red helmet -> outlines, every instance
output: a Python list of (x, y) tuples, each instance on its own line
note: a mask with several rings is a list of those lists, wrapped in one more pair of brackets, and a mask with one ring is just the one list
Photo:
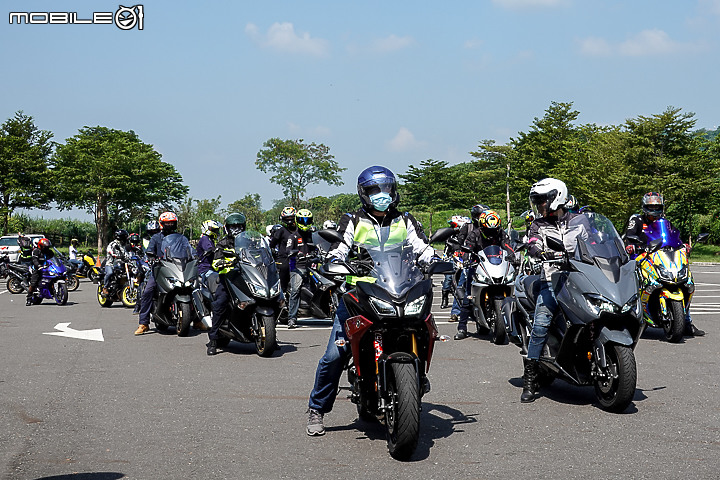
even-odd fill
[(166, 211), (160, 215), (158, 220), (160, 225), (163, 230), (174, 230), (177, 228), (178, 218), (176, 214), (172, 212)]
[(49, 248), (51, 245), (51, 243), (49, 239), (45, 238), (40, 238), (37, 243), (37, 247), (42, 249), (45, 248)]

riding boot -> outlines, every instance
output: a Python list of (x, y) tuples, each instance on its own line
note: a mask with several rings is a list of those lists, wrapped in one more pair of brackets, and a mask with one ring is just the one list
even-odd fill
[(538, 372), (538, 360), (524, 359), (523, 390), (521, 396), (521, 403), (528, 403), (532, 402), (536, 399), (538, 392), (537, 378)]
[(441, 309), (448, 308), (449, 296), (449, 291), (443, 289), (442, 294), (442, 298), (440, 307)]
[(210, 341), (206, 344), (207, 348), (207, 355), (212, 356), (217, 354), (217, 341), (213, 339), (214, 340), (208, 340)]
[(29, 286), (27, 291), (26, 302), (26, 306), (30, 306), (33, 305), (33, 294), (34, 288), (33, 286)]

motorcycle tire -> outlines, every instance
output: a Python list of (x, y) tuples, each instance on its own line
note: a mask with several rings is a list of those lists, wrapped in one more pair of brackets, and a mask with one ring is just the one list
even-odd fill
[(113, 303), (113, 299), (111, 299), (109, 295), (106, 297), (102, 295), (103, 286), (100, 284), (97, 289), (97, 295), (98, 303), (99, 303), (101, 307), (106, 308), (110, 307)]
[(65, 283), (56, 283), (54, 287), (54, 299), (58, 305), (66, 305), (68, 300), (68, 291), (67, 287)]
[(66, 286), (68, 291), (74, 291), (78, 289), (80, 283), (78, 278), (74, 275), (69, 275), (66, 280)]
[(180, 309), (178, 310), (177, 331), (177, 335), (181, 337), (187, 336), (190, 330), (193, 318), (191, 305), (188, 303), (180, 303)]
[(420, 395), (416, 373), (414, 365), (406, 363), (392, 363), (392, 375), (388, 380), (388, 387), (389, 404), (385, 414), (385, 422), (387, 433), (387, 444), (390, 455), (397, 460), (409, 460), (417, 446), (419, 438), (420, 416)]
[(507, 343), (507, 335), (502, 313), (502, 300), (498, 299), (493, 299), (494, 320), (492, 321), (491, 338), (493, 343), (497, 345), (503, 345)]
[(157, 331), (161, 332), (165, 332), (167, 331), (169, 327), (165, 324), (160, 322), (155, 321), (154, 324)]
[(271, 316), (259, 316), (261, 332), (255, 332), (255, 342), (256, 350), (259, 356), (264, 357), (270, 356), (277, 347), (275, 322), (275, 318)]
[(91, 269), (88, 274), (88, 278), (90, 279), (92, 283), (97, 284), (99, 280), (99, 274), (95, 272), (95, 271)]
[(130, 286), (125, 286), (121, 293), (121, 300), (124, 306), (130, 308), (134, 308), (137, 303), (137, 290)]
[(18, 294), (22, 293), (25, 289), (22, 285), (22, 281), (17, 278), (12, 276), (8, 280), (6, 286), (8, 291), (13, 294)]
[(684, 333), (685, 319), (685, 312), (682, 303), (676, 300), (671, 300), (669, 303), (669, 322), (666, 320), (663, 324), (663, 331), (667, 340), (672, 343), (677, 343), (681, 341)]
[(629, 347), (624, 345), (611, 345), (606, 349), (607, 371), (616, 371), (616, 378), (610, 378), (607, 382), (597, 378), (594, 383), (596, 396), (602, 408), (607, 411), (615, 413), (621, 413), (628, 407), (635, 393), (637, 378), (637, 368), (633, 350)]

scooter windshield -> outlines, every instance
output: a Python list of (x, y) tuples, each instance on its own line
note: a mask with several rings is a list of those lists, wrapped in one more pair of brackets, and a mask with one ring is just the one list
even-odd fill
[(684, 245), (680, 237), (680, 232), (669, 224), (665, 218), (661, 218), (647, 225), (647, 227), (644, 231), (647, 237), (649, 243), (656, 240), (660, 240), (662, 242), (660, 248), (670, 247), (671, 248), (682, 248)]
[(577, 231), (576, 239), (577, 243), (574, 252), (574, 259), (593, 264), (593, 258), (601, 258), (608, 259), (619, 258), (622, 265), (629, 260), (624, 249), (624, 245), (612, 222), (601, 214), (590, 212), (585, 212), (570, 220), (568, 229)]
[(376, 284), (394, 296), (399, 297), (403, 296), (417, 283), (424, 280), (424, 276), (414, 261), (416, 256), (410, 243), (405, 238), (399, 241), (393, 240), (388, 227), (382, 227), (379, 233), (380, 239), (385, 239), (385, 243), (375, 244), (360, 244), (359, 246), (368, 253), (373, 263), (369, 276), (375, 279)]
[(502, 248), (496, 245), (492, 245), (483, 249), (483, 253), (486, 258), (490, 264), (494, 265), (498, 265), (502, 264), (503, 260), (503, 252)]
[(245, 231), (235, 237), (235, 251), (238, 255), (241, 261), (254, 266), (275, 264), (273, 258), (267, 239), (258, 232), (252, 231)]
[(162, 241), (161, 248), (164, 258), (171, 260), (180, 259), (190, 259), (194, 257), (192, 248), (188, 240), (184, 235), (177, 233), (172, 233), (172, 234), (165, 236)]
[(53, 258), (48, 259), (46, 265), (48, 274), (53, 275), (61, 275), (66, 273), (66, 269), (64, 265), (61, 260), (56, 257), (51, 257)]

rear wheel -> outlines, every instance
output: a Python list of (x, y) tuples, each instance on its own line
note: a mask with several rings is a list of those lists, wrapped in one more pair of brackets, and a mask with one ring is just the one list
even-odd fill
[(420, 412), (420, 398), (416, 373), (414, 365), (406, 363), (392, 363), (392, 377), (388, 379), (388, 388), (389, 404), (385, 414), (388, 450), (392, 457), (399, 460), (409, 460), (416, 448), (419, 438)]
[(7, 282), (7, 289), (10, 293), (15, 294), (19, 294), (23, 292), (24, 288), (21, 281), (17, 278), (11, 276)]
[(74, 275), (69, 275), (66, 280), (66, 286), (68, 291), (76, 291), (79, 286), (79, 279)]
[(134, 308), (137, 303), (137, 289), (133, 285), (129, 285), (124, 287), (121, 293), (121, 300), (124, 306), (130, 308)]
[(502, 314), (502, 299), (494, 299), (493, 302), (494, 318), (491, 331), (492, 341), (495, 344), (501, 345), (507, 343), (507, 337), (505, 325)]
[(99, 279), (99, 275), (95, 270), (91, 268), (88, 274), (88, 278), (90, 279), (92, 283), (98, 283)]
[(183, 337), (188, 335), (192, 322), (192, 309), (190, 303), (180, 303), (178, 311), (177, 330), (177, 335)]
[(685, 312), (682, 303), (676, 300), (669, 300), (669, 317), (663, 324), (663, 328), (666, 338), (669, 342), (676, 343), (682, 339), (684, 331), (685, 317)]
[(277, 347), (276, 337), (275, 318), (271, 316), (264, 316), (258, 315), (258, 317), (260, 328), (260, 332), (255, 332), (255, 342), (257, 353), (263, 357), (269, 357)]
[(623, 412), (631, 402), (635, 392), (637, 376), (636, 363), (633, 350), (629, 347), (622, 345), (611, 345), (606, 349), (607, 369), (607, 378), (596, 378), (594, 384), (597, 399), (604, 410), (616, 413)]
[(62, 283), (56, 283), (54, 286), (54, 299), (58, 305), (66, 305), (68, 300), (68, 290), (66, 285), (63, 281)]
[(99, 284), (98, 287), (97, 291), (97, 295), (98, 303), (99, 303), (101, 307), (109, 307), (113, 304), (113, 300), (108, 296), (107, 297), (103, 296), (102, 292), (103, 288), (102, 284)]

